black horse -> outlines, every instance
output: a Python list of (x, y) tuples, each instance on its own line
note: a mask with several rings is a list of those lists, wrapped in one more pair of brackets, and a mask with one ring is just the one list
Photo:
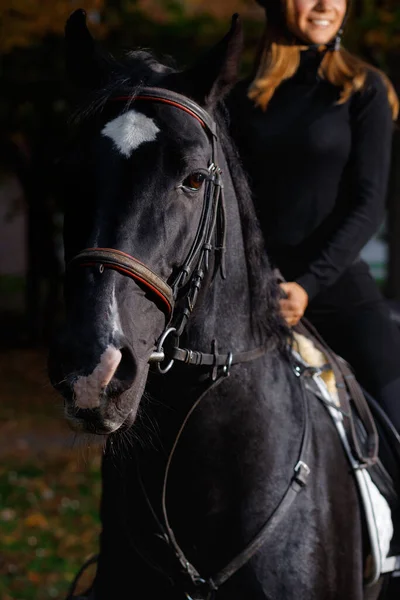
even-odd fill
[[(108, 435), (103, 464), (102, 534), (98, 569), (91, 596), (97, 600), (209, 598), (236, 600), (360, 600), (364, 598), (362, 524), (355, 482), (330, 416), (317, 399), (306, 397), (286, 346), (290, 335), (278, 313), (279, 290), (266, 257), (251, 198), (237, 155), (228, 135), (221, 101), (235, 81), (241, 49), (241, 29), (235, 17), (229, 34), (196, 67), (179, 73), (144, 51), (132, 52), (121, 62), (99, 52), (87, 30), (83, 11), (76, 11), (67, 24), (68, 70), (77, 88), (90, 98), (78, 114), (78, 135), (67, 158), (64, 188), (69, 201), (65, 220), (66, 276), (66, 326), (50, 353), (51, 382), (63, 393), (67, 418), (76, 430)], [(167, 374), (161, 375), (155, 365), (165, 354), (177, 360)], [(159, 364), (162, 371), (171, 365), (168, 358)]]

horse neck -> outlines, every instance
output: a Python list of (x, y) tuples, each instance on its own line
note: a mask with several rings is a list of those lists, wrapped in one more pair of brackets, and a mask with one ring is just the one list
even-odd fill
[[(231, 439), (231, 449), (226, 456), (236, 456), (237, 463), (252, 464), (252, 469), (246, 468), (250, 483), (246, 486), (250, 503), (257, 482), (266, 480), (272, 464), (268, 457), (274, 456), (274, 469), (279, 470), (288, 460), (294, 462), (297, 453), (296, 440), (300, 439), (303, 418), (298, 386), (288, 360), (282, 354), (276, 344), (276, 334), (263, 325), (258, 328), (253, 321), (253, 311), (262, 319), (263, 311), (273, 310), (266, 297), (252, 298), (251, 282), (256, 277), (272, 280), (271, 274), (260, 265), (253, 265), (247, 254), (249, 250), (244, 233), (245, 225), (241, 217), (244, 211), (240, 209), (239, 202), (248, 200), (237, 198), (225, 158), (221, 155), (221, 166), (224, 176), (227, 230), (226, 249), (226, 280), (217, 271), (212, 282), (204, 292), (200, 305), (189, 322), (187, 336), (188, 348), (209, 353), (213, 340), (217, 340), (219, 353), (248, 351), (263, 346), (266, 351), (259, 359), (234, 366), (231, 375), (225, 383), (209, 392), (191, 418), (192, 435), (180, 442), (189, 461), (198, 460), (197, 468), (203, 473), (212, 470), (210, 465), (205, 466), (208, 445), (218, 447), (222, 438), (221, 456), (229, 444), (227, 440)], [(204, 380), (201, 369), (197, 372), (184, 367), (172, 379), (175, 385), (174, 410), (186, 412), (201, 393)], [(254, 459), (254, 445), (258, 448), (260, 461)], [(266, 506), (277, 499), (271, 494), (270, 501), (263, 497)], [(283, 434), (288, 431), (292, 432), (285, 443)], [(261, 268), (259, 273), (249, 273), (252, 268)], [(220, 471), (216, 479), (223, 485)], [(221, 485), (209, 480), (208, 485)], [(282, 467), (283, 478), (288, 474)], [(195, 448), (195, 460), (191, 454)], [(206, 386), (212, 384), (208, 378)], [(212, 404), (212, 411), (207, 410)]]
[[(260, 528), (279, 501), (287, 485), (287, 478), (297, 459), (302, 423), (301, 404), (292, 406), (293, 380), (290, 376), (288, 364), (272, 347), (260, 359), (233, 366), (230, 377), (220, 379), (220, 384), (213, 389), (211, 379), (202, 368), (177, 364), (165, 380), (158, 379), (150, 393), (158, 402), (149, 405), (151, 419), (160, 424), (159, 434), (163, 448), (176, 448), (173, 454), (173, 465), (168, 482), (168, 512), (176, 534), (184, 547), (190, 547), (194, 539), (198, 541), (199, 553), (197, 558), (206, 570), (219, 561), (228, 561), (232, 553), (243, 550), (243, 539), (251, 539)], [(254, 304), (250, 287), (250, 269), (239, 204), (225, 159), (220, 157), (224, 177), (226, 210), (226, 279), (222, 279), (217, 271), (209, 285), (204, 287), (195, 310), (190, 319), (183, 344), (190, 349), (210, 353), (212, 340), (217, 340), (220, 353), (246, 351), (269, 343), (252, 327), (252, 308)], [(146, 464), (143, 468), (146, 489), (155, 505), (159, 500), (160, 486), (165, 470), (165, 453), (150, 450), (144, 451)], [(265, 301), (265, 311), (269, 310), (266, 299), (258, 298), (259, 303)], [(260, 272), (258, 277), (269, 277), (269, 273)], [(227, 548), (226, 539), (231, 540)]]
[(213, 339), (217, 339), (221, 348), (241, 350), (254, 347), (254, 345), (264, 343), (253, 331), (251, 315), (252, 301), (249, 285), (249, 266), (246, 257), (246, 250), (241, 221), (238, 201), (224, 154), (220, 150), (219, 155), (219, 163), (222, 169), (223, 175), (226, 221), (226, 249), (225, 253), (226, 279), (222, 278), (220, 271), (216, 270), (210, 283), (202, 292), (198, 305), (188, 326), (188, 340), (201, 345), (203, 351), (207, 351)]

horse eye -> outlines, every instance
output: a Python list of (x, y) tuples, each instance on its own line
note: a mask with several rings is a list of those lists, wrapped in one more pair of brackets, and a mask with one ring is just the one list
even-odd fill
[(191, 191), (199, 191), (207, 177), (204, 173), (200, 172), (195, 172), (191, 174), (183, 181), (183, 186)]

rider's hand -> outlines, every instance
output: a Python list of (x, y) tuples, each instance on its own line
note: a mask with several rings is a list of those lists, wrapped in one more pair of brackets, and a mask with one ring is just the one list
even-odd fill
[(286, 283), (281, 283), (280, 286), (284, 293), (286, 298), (280, 300), (281, 315), (282, 314), (289, 326), (293, 326), (297, 324), (302, 317), (308, 305), (308, 294), (300, 285), (294, 282), (290, 282)]

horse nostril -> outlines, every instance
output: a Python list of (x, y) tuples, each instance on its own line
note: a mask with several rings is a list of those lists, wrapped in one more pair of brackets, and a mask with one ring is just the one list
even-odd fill
[(121, 355), (121, 359), (117, 368), (114, 374), (113, 382), (117, 381), (119, 385), (125, 389), (128, 389), (132, 385), (136, 375), (137, 371), (137, 367), (136, 362), (132, 353), (130, 349), (126, 348), (120, 348)]

